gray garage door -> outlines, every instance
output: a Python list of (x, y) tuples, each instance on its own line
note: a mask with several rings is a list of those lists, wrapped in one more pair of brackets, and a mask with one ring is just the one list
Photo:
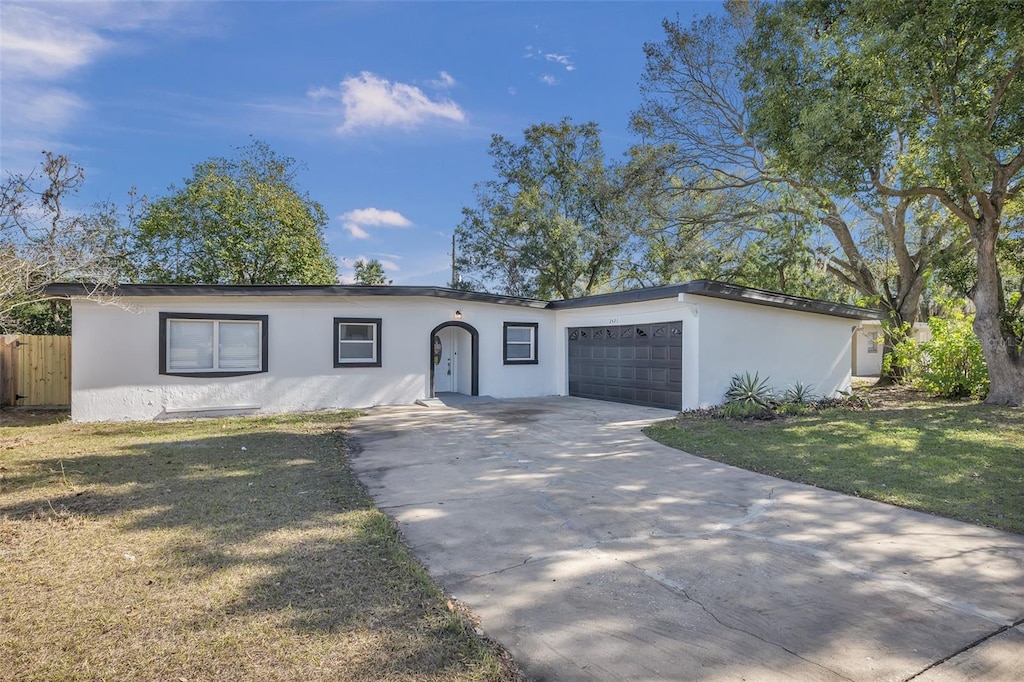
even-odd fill
[(569, 394), (574, 396), (679, 410), (682, 402), (682, 323), (677, 321), (649, 324), (569, 328), (568, 354), (569, 374)]

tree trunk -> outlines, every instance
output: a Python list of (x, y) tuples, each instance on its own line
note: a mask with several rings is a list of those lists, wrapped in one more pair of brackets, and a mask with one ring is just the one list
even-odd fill
[(1009, 337), (1003, 330), (1000, 317), (1003, 310), (1001, 285), (995, 250), (999, 229), (999, 217), (992, 215), (986, 215), (971, 227), (971, 237), (977, 255), (978, 281), (970, 295), (976, 309), (973, 328), (981, 344), (988, 370), (990, 386), (985, 403), (1016, 406), (1024, 403), (1024, 364), (1016, 346), (1016, 340)]

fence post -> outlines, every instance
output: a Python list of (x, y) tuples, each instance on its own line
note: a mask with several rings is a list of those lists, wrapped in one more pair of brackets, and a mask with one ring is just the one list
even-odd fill
[(13, 334), (0, 335), (0, 406), (15, 405), (15, 369), (17, 341), (18, 336)]

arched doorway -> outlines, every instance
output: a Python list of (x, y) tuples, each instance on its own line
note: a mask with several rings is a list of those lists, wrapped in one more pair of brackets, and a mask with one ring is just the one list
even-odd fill
[(430, 398), (435, 397), (438, 392), (464, 393), (473, 396), (479, 396), (479, 334), (473, 326), (461, 321), (449, 321), (439, 325), (432, 330), (428, 339), (430, 374)]

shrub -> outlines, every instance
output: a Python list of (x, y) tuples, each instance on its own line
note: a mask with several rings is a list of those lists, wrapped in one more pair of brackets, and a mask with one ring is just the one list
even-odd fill
[(774, 407), (751, 402), (729, 402), (722, 406), (720, 416), (724, 418), (742, 420), (748, 419), (767, 420), (772, 420), (779, 416)]
[(842, 392), (840, 395), (833, 397), (823, 397), (811, 404), (815, 410), (839, 409), (858, 410), (870, 409), (871, 405), (869, 400), (861, 395)]
[(933, 339), (920, 345), (920, 366), (917, 383), (921, 389), (939, 396), (948, 398), (967, 397), (984, 398), (988, 391), (989, 381), (981, 345), (972, 328), (973, 316), (953, 309), (946, 318), (932, 317), (929, 321)]
[(912, 336), (910, 323), (904, 323), (899, 329), (887, 332), (887, 336), (892, 342), (891, 350), (883, 357), (882, 376), (891, 378), (898, 383), (904, 383), (910, 380), (918, 372), (921, 352), (920, 346)]

